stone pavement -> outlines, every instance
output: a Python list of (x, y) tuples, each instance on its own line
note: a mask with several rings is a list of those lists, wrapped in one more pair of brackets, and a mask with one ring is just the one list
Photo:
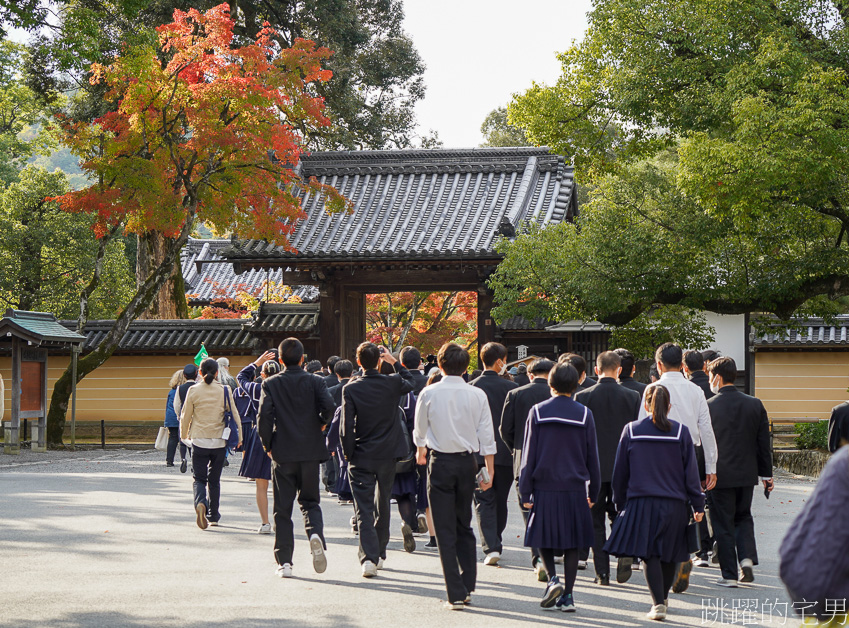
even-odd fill
[[(427, 537), (419, 537), (419, 548), (413, 555), (403, 552), (397, 514), (393, 512), (392, 537), (385, 569), (375, 580), (362, 579), (356, 555), (357, 541), (348, 528), (352, 508), (330, 499), (323, 500), (329, 565), (325, 574), (314, 574), (299, 516), (296, 521), (295, 579), (283, 580), (274, 576), (273, 536), (259, 536), (253, 484), (237, 476), (239, 457), (226, 469), (222, 483), (222, 526), (203, 531), (196, 527), (191, 495), (191, 476), (164, 466), (164, 453), (155, 451), (94, 451), (0, 456), (0, 627), (167, 626), (190, 628), (225, 626), (476, 626), (563, 625), (593, 627), (658, 625), (643, 618), (651, 603), (642, 573), (637, 571), (628, 583), (604, 588), (592, 584), (593, 568), (579, 573), (575, 594), (578, 613), (545, 612), (537, 606), (545, 585), (536, 582), (521, 540), (521, 517), (512, 504), (502, 563), (497, 568), (480, 565), (473, 605), (461, 613), (442, 610), (445, 593), (437, 554), (421, 548)], [(710, 584), (719, 576), (717, 568), (695, 570), (686, 594), (671, 594), (668, 624), (683, 626), (755, 625), (798, 626), (778, 576), (777, 549), (785, 531), (813, 487), (813, 481), (781, 473), (770, 501), (755, 493), (755, 516), (761, 562), (753, 585), (728, 590)]]

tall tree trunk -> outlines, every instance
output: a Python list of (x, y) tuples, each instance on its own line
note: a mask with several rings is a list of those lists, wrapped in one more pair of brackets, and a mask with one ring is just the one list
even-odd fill
[[(181, 249), (187, 241), (193, 225), (197, 207), (195, 205), (190, 208), (186, 222), (178, 238), (169, 240), (164, 247), (161, 261), (145, 279), (130, 302), (117, 318), (109, 331), (94, 350), (79, 359), (77, 370), (77, 383), (108, 360), (118, 347), (132, 321), (138, 319), (148, 308), (155, 299), (161, 288), (172, 278), (174, 265), (179, 263)], [(65, 421), (72, 390), (71, 365), (69, 365), (54, 386), (47, 418), (47, 443), (51, 446), (61, 446)], [(94, 281), (98, 280), (96, 272)]]
[[(183, 319), (188, 318), (188, 306), (185, 294), (185, 286), (180, 263), (175, 263), (172, 274), (158, 292), (150, 306), (141, 314), (140, 319)], [(157, 231), (151, 231), (138, 238), (136, 273), (137, 287), (141, 287), (154, 269), (161, 265), (165, 257), (167, 248), (174, 240)]]

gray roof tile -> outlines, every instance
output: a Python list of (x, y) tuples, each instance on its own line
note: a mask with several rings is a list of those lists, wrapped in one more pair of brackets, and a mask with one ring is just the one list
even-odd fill
[(838, 346), (849, 347), (849, 316), (844, 315), (835, 317), (833, 321), (827, 322), (820, 318), (797, 320), (789, 326), (777, 325), (755, 335), (754, 342), (755, 347), (768, 347), (791, 348), (814, 347), (826, 348), (832, 346)]
[(518, 231), (524, 223), (548, 224), (570, 219), (576, 212), (573, 170), (560, 156), (550, 154), (546, 148), (495, 148), (489, 149), (323, 152), (302, 157), (301, 174), (334, 186), (355, 205), (354, 214), (327, 215), (322, 197), (307, 193), (302, 204), (306, 218), (298, 222), (290, 241), (296, 253), (258, 239), (241, 241), (219, 252), (229, 259), (296, 258), (353, 259), (415, 259), (439, 257), (492, 258), (502, 224), (510, 223)]

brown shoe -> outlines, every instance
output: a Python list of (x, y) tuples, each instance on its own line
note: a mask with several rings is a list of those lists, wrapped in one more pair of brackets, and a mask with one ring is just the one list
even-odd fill
[(676, 579), (672, 587), (672, 591), (676, 593), (682, 593), (687, 590), (689, 583), (689, 578), (692, 568), (692, 564), (691, 560), (687, 560), (679, 565)]
[(204, 530), (208, 528), (209, 524), (206, 514), (206, 507), (203, 503), (199, 503), (196, 507), (197, 519), (197, 523), (198, 527)]

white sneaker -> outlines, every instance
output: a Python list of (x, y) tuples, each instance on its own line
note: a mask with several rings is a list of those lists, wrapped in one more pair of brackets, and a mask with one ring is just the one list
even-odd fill
[(497, 565), (501, 557), (500, 552), (492, 552), (487, 554), (484, 560), (484, 564), (489, 566), (493, 566)]
[(313, 559), (313, 565), (316, 573), (322, 573), (326, 570), (327, 562), (324, 552), (323, 544), (320, 537), (316, 534), (312, 534), (309, 540), (310, 549)]
[[(557, 564), (564, 564), (564, 557), (562, 556), (555, 556), (554, 559), (554, 563)], [(579, 563), (580, 565), (580, 560)]]
[(276, 574), (277, 576), (283, 578), (292, 578), (293, 576), (292, 567), (290, 563), (286, 563), (277, 567)]
[(694, 566), (697, 567), (701, 568), (705, 568), (710, 566), (710, 564), (707, 559), (701, 558), (697, 558), (694, 562)]
[(737, 588), (738, 584), (736, 580), (728, 580), (722, 577), (715, 581), (715, 584), (722, 587), (731, 588)]
[(382, 558), (380, 558), (377, 563), (376, 568), (378, 570), (382, 570), (384, 567), (384, 559)]
[(580, 570), (586, 570), (588, 565), (587, 561), (580, 560), (579, 559), (577, 568)]
[(367, 560), (362, 563), (362, 576), (366, 578), (371, 578), (377, 576), (377, 567), (372, 561)]
[(272, 530), (271, 529), (271, 524), (269, 523), (264, 523), (258, 528), (257, 533), (260, 534), (270, 534)]
[(646, 615), (648, 619), (655, 620), (664, 620), (667, 615), (667, 607), (661, 603), (657, 605), (653, 605), (650, 611)]

